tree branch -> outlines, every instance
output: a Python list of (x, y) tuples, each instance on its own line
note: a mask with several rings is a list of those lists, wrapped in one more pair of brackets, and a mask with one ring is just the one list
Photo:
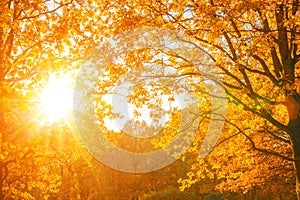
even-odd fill
[(255, 145), (255, 142), (243, 131), (245, 130), (242, 130), (235, 124), (231, 122), (226, 119), (225, 120), (225, 121), (235, 127), (239, 132), (240, 133), (245, 136), (248, 141), (249, 141), (253, 149), (263, 153), (273, 155), (281, 158), (285, 160), (291, 161), (295, 161), (292, 158), (285, 156), (279, 153), (272, 150), (267, 149), (263, 149), (259, 148)]
[(272, 74), (269, 69), (269, 68), (265, 62), (262, 58), (256, 55), (251, 56), (256, 60), (259, 61), (259, 62), (263, 68), (266, 74), (265, 75), (269, 78), (270, 78), (271, 81), (276, 85), (278, 84), (278, 80), (276, 80), (276, 79)]

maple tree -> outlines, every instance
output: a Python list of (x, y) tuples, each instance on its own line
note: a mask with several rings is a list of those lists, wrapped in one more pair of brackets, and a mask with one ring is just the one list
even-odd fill
[[(262, 193), (281, 190), (279, 194), (288, 196), (293, 190), (292, 185), (295, 184), (298, 199), (300, 194), (300, 108), (299, 65), (300, 21), (298, 0), (273, 0), (265, 2), (254, 0), (241, 1), (211, 0), (158, 1), (150, 0), (84, 1), (77, 0), (45, 1), (29, 1), (5, 0), (0, 3), (0, 86), (1, 102), (0, 120), (1, 142), (0, 169), (0, 199), (11, 198), (21, 199), (48, 198), (95, 198), (105, 194), (113, 198), (122, 198), (119, 194), (111, 195), (116, 190), (115, 179), (120, 179), (118, 184), (128, 181), (122, 188), (125, 197), (140, 198), (148, 189), (165, 190), (178, 195), (185, 195), (168, 185), (178, 185), (173, 181), (179, 178), (180, 189), (183, 190), (210, 178), (218, 190), (244, 193), (256, 191)], [(221, 138), (209, 155), (192, 163), (192, 159), (179, 161), (162, 171), (168, 178), (162, 182), (155, 180), (162, 174), (156, 173), (157, 177), (123, 174), (109, 170), (95, 161), (91, 161), (91, 157), (79, 144), (78, 138), (72, 136), (64, 125), (44, 127), (36, 124), (36, 119), (39, 114), (34, 102), (37, 93), (36, 89), (44, 86), (49, 75), (55, 71), (66, 71), (79, 67), (87, 55), (102, 42), (103, 38), (140, 27), (157, 28), (166, 28), (188, 36), (190, 42), (202, 51), (205, 51), (221, 74), (217, 74), (213, 81), (223, 87), (227, 95), (220, 98), (227, 98), (227, 116), (221, 116), (226, 122)], [(187, 151), (197, 155), (203, 141), (212, 112), (208, 93), (205, 82), (194, 83), (190, 80), (195, 77), (202, 81), (202, 76), (189, 61), (169, 49), (143, 49), (126, 53), (122, 63), (116, 62), (107, 67), (106, 74), (108, 78), (99, 83), (97, 94), (105, 93), (128, 72), (146, 63), (153, 65), (170, 65), (189, 82), (190, 87), (186, 87), (186, 93), (193, 92), (198, 95), (202, 119), (194, 145)], [(168, 110), (171, 119), (158, 138), (148, 144), (107, 130), (107, 134), (111, 141), (125, 149), (131, 150), (146, 151), (164, 147), (178, 131), (180, 115), (178, 111)], [(137, 106), (145, 105), (151, 108), (162, 105), (162, 100), (154, 96), (169, 95), (173, 92), (163, 87), (144, 88), (145, 80), (140, 80), (139, 87), (130, 97), (130, 101)], [(105, 103), (100, 106), (100, 99), (96, 95), (99, 105), (97, 115), (99, 121), (103, 123), (106, 117), (114, 117), (111, 106)], [(129, 123), (123, 128), (133, 132), (144, 128), (146, 123)], [(91, 180), (94, 174), (100, 176), (101, 172), (111, 179)], [(151, 67), (144, 67), (133, 72), (139, 75), (144, 71), (151, 72)], [(96, 182), (107, 187), (100, 190), (90, 188)], [(190, 165), (189, 171), (177, 165), (184, 161)], [(137, 182), (143, 179), (149, 181), (142, 185)], [(162, 114), (153, 112), (154, 118)], [(158, 127), (150, 127), (148, 131), (152, 131)], [(158, 75), (151, 81), (156, 83)], [(155, 99), (156, 103), (151, 102), (151, 97)], [(135, 112), (136, 117), (142, 113)], [(98, 167), (103, 171), (98, 173)], [(135, 82), (128, 76), (129, 81)]]
[[(120, 1), (120, 5), (126, 4), (126, 14), (115, 20), (123, 22), (120, 31), (133, 28), (134, 21), (137, 28), (142, 25), (150, 26), (165, 27), (184, 33), (190, 37), (194, 44), (206, 50), (214, 61), (216, 67), (222, 71), (223, 76), (215, 81), (223, 85), (229, 101), (232, 105), (228, 109), (227, 122), (231, 124), (228, 133), (232, 133), (236, 131), (245, 138), (252, 149), (269, 155), (274, 159), (282, 160), (287, 163), (282, 165), (290, 169), (292, 162), (296, 173), (296, 191), (299, 196), (299, 110), (299, 52), (298, 48), (299, 42), (299, 1), (270, 1), (266, 2), (254, 1), (239, 1), (235, 2), (221, 1), (134, 1)], [(186, 75), (202, 76), (201, 74), (193, 73), (187, 71)], [(272, 140), (267, 146), (264, 140)], [(128, 10), (138, 8), (133, 12)], [(237, 116), (241, 120), (234, 120)], [(129, 18), (132, 23), (127, 23)], [(234, 137), (229, 134), (229, 138)]]
[[(254, 120), (233, 120), (228, 117), (228, 121), (249, 141), (253, 149), (283, 158), (293, 162), (296, 173), (296, 190), (299, 199), (299, 181), (300, 177), (299, 162), (300, 149), (299, 144), (299, 66), (298, 62), (300, 56), (298, 47), (299, 43), (299, 1), (270, 1), (266, 2), (256, 1), (213, 1), (144, 1), (139, 4), (148, 17), (145, 24), (171, 28), (183, 32), (191, 37), (195, 44), (207, 50), (216, 65), (223, 73), (224, 79), (217, 80), (223, 84), (230, 102), (236, 105), (235, 109), (247, 111), (243, 115), (250, 115)], [(260, 146), (260, 140), (254, 139), (255, 135), (259, 135), (259, 131), (264, 133), (263, 137), (273, 140), (279, 140), (292, 149), (292, 155), (271, 149), (266, 146)], [(259, 127), (270, 127), (263, 130), (255, 129)], [(252, 129), (249, 131), (243, 131), (248, 127)], [(286, 107), (280, 107), (281, 103)]]

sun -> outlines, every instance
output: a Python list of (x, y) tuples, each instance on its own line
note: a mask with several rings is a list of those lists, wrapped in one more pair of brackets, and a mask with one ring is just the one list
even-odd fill
[(44, 121), (51, 123), (59, 121), (63, 119), (66, 119), (68, 115), (69, 115), (73, 108), (73, 88), (72, 86), (74, 81), (71, 74), (66, 74), (62, 76), (57, 77), (57, 75), (51, 75), (47, 84), (45, 88), (44, 87), (39, 96), (43, 118)]

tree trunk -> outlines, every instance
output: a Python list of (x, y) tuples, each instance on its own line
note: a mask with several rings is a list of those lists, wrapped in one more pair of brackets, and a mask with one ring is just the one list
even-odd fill
[(292, 145), (293, 153), (294, 164), (294, 168), (296, 172), (296, 191), (298, 199), (299, 200), (300, 200), (300, 124), (299, 122), (295, 123), (294, 124), (291, 120), (289, 124), (289, 128), (291, 131), (290, 136)]
[(0, 161), (0, 200), (3, 200), (4, 199), (3, 188), (3, 163), (4, 162)]
[(286, 105), (288, 110), (289, 116), (289, 124), (288, 124), (290, 140), (292, 145), (294, 165), (294, 167), (296, 174), (296, 187), (297, 199), (300, 200), (300, 103), (299, 96), (296, 94), (292, 95), (294, 96), (290, 96), (287, 98)]

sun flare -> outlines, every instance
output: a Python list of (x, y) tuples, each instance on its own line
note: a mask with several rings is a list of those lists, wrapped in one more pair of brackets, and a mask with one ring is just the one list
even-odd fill
[(73, 105), (73, 89), (72, 85), (73, 79), (70, 75), (66, 75), (59, 77), (55, 77), (57, 76), (54, 75), (50, 76), (49, 81), (47, 85), (42, 91), (40, 94), (40, 99), (42, 112), (48, 122), (52, 123), (60, 120), (66, 118), (72, 109)]

